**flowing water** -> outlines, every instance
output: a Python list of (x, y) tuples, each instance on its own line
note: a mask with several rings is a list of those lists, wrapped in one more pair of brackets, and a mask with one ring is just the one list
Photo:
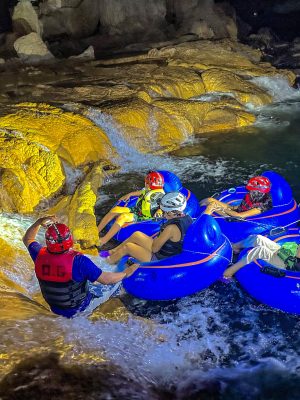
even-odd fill
[[(1, 304), (2, 310), (0, 330), (1, 375), (8, 373), (17, 361), (50, 353), (59, 353), (63, 365), (89, 371), (93, 366), (92, 379), (96, 382), (100, 373), (97, 369), (103, 359), (108, 360), (108, 368), (121, 368), (123, 379), (116, 373), (110, 374), (110, 387), (105, 394), (100, 395), (104, 389), (94, 386), (85, 398), (133, 398), (140, 399), (163, 398), (198, 399), (300, 399), (300, 316), (289, 315), (260, 304), (248, 296), (236, 283), (226, 284), (218, 282), (208, 289), (192, 296), (172, 302), (148, 302), (136, 299), (126, 294), (120, 295), (130, 313), (125, 319), (122, 313), (110, 319), (97, 317), (90, 319), (83, 315), (70, 320), (51, 315), (42, 304), (36, 279), (32, 275), (34, 267), (24, 252), (24, 257), (15, 261), (15, 269), (3, 267), (0, 277)], [(166, 156), (144, 156), (130, 146), (121, 138), (119, 127), (96, 109), (90, 108), (90, 118), (103, 128), (118, 151), (121, 170), (117, 175), (109, 178), (100, 191), (96, 211), (99, 219), (121, 194), (141, 186), (145, 172), (150, 169), (168, 169), (178, 174), (184, 184), (201, 199), (225, 188), (243, 183), (250, 176), (271, 169), (280, 173), (289, 181), (298, 202), (300, 201), (300, 94), (295, 90), (289, 89), (282, 80), (264, 80), (259, 82), (275, 94), (277, 102), (267, 107), (255, 110), (259, 120), (253, 127), (201, 136), (189, 141), (179, 150)], [(2, 232), (19, 247), (23, 231), (33, 221), (14, 215), (2, 215), (0, 223)], [(74, 375), (84, 380), (89, 379), (86, 371)], [(37, 379), (45, 385), (45, 378), (40, 375)], [(29, 363), (31, 367), (38, 361), (34, 358)], [(73, 396), (64, 398), (77, 398), (75, 388)], [(22, 384), (30, 385), (30, 379)], [(102, 260), (100, 266), (107, 268)], [(71, 183), (75, 176), (70, 176)]]

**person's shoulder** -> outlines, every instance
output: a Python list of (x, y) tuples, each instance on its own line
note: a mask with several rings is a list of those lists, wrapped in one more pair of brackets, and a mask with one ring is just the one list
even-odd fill
[(35, 261), (39, 253), (43, 246), (38, 242), (36, 241), (32, 241), (28, 246), (28, 251), (30, 255), (33, 260), (34, 261)]
[(102, 272), (101, 268), (96, 265), (90, 258), (83, 254), (79, 252), (75, 257), (74, 259), (73, 270), (73, 277), (75, 281), (81, 281), (88, 280), (92, 282), (96, 281), (98, 279)]
[(40, 243), (36, 241), (31, 241), (33, 242), (29, 243), (28, 248), (29, 251), (38, 251), (43, 247)]

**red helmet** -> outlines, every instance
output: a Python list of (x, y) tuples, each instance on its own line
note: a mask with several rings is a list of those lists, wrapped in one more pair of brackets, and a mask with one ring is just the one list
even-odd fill
[(145, 184), (147, 184), (151, 190), (156, 189), (162, 189), (164, 185), (164, 177), (159, 172), (151, 171), (147, 174), (147, 175), (145, 179)]
[(60, 223), (56, 223), (49, 226), (45, 234), (46, 243), (48, 251), (52, 253), (61, 253), (66, 251), (70, 249), (73, 245), (73, 239), (71, 233), (69, 229), (65, 224)]
[(262, 193), (266, 193), (270, 192), (271, 188), (271, 183), (269, 179), (263, 176), (255, 176), (257, 177), (250, 178), (246, 186), (246, 189), (250, 191), (258, 191)]

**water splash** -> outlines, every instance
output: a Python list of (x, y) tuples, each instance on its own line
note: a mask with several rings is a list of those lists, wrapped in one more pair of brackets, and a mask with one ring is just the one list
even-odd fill
[(281, 102), (290, 99), (300, 99), (300, 90), (291, 87), (288, 81), (284, 78), (280, 76), (269, 77), (263, 76), (261, 77), (256, 77), (251, 79), (250, 81), (262, 88), (267, 90), (272, 96), (275, 102)]
[[(94, 108), (90, 108), (88, 116), (91, 120), (105, 132), (118, 154), (118, 158), (112, 161), (121, 167), (121, 171), (124, 172), (137, 171), (137, 165), (139, 170), (148, 170), (161, 168), (161, 164), (166, 168), (170, 167), (172, 163), (169, 157), (165, 156), (158, 156), (150, 154), (141, 153), (130, 144), (122, 134), (122, 128), (114, 121), (112, 117)], [(152, 119), (152, 127), (155, 132), (156, 126)]]

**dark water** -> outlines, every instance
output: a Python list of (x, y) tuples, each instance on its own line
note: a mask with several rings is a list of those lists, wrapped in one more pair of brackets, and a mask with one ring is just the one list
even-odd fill
[[(56, 397), (67, 399), (222, 399), (276, 400), (300, 398), (300, 318), (259, 304), (242, 290), (235, 282), (228, 284), (217, 282), (212, 287), (193, 296), (171, 302), (147, 302), (122, 294), (122, 301), (133, 314), (125, 322), (122, 318), (89, 320), (83, 316), (68, 320), (40, 312), (34, 317), (4, 321), (0, 327), (0, 354), (5, 363), (21, 357), (24, 362), (6, 376), (0, 385), (0, 399), (52, 399)], [(295, 98), (257, 111), (259, 121), (254, 127), (196, 138), (169, 156), (141, 155), (122, 141), (114, 124), (95, 111), (92, 117), (107, 133), (119, 152), (121, 171), (106, 182), (100, 193), (96, 210), (99, 219), (122, 194), (142, 186), (144, 174), (150, 169), (168, 169), (179, 175), (184, 185), (193, 191), (200, 199), (228, 187), (243, 183), (251, 176), (267, 170), (276, 170), (290, 182), (296, 198), (300, 202), (300, 143), (300, 101)], [(100, 362), (103, 355), (108, 362)]]

